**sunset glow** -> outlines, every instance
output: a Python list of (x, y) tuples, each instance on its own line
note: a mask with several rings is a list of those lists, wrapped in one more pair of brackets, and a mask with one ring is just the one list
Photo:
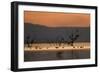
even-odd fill
[(44, 25), (48, 27), (89, 27), (90, 25), (90, 14), (80, 13), (66, 13), (52, 12), (43, 12), (29, 11), (25, 11), (24, 14), (24, 22), (26, 23), (30, 23)]

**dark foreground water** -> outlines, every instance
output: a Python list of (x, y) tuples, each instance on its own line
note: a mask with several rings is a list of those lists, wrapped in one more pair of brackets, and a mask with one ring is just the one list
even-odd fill
[(41, 61), (54, 60), (64, 60), (77, 59), (85, 59), (90, 58), (90, 50), (72, 50), (74, 51), (70, 50), (68, 51), (60, 51), (62, 52), (54, 51), (47, 51), (49, 52), (45, 51), (39, 52), (40, 51), (36, 52), (28, 51), (24, 51), (24, 60), (25, 62), (32, 61)]

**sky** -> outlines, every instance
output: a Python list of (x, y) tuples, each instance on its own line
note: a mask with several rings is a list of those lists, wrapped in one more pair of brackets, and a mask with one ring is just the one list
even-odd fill
[(24, 21), (25, 23), (29, 23), (43, 25), (49, 27), (89, 27), (90, 25), (90, 14), (80, 13), (68, 13), (54, 12), (41, 12), (37, 11), (39, 12), (35, 11), (24, 11)]

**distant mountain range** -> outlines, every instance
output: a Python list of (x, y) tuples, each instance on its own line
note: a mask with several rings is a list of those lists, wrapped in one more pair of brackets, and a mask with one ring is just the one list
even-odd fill
[(69, 37), (73, 34), (74, 37), (77, 33), (79, 36), (79, 38), (77, 38), (76, 42), (89, 42), (90, 40), (90, 28), (88, 27), (48, 27), (41, 25), (38, 24), (24, 23), (24, 38), (25, 42), (24, 40), (25, 44), (28, 38), (29, 41), (34, 40), (40, 42), (45, 42), (54, 41), (52, 42), (61, 41), (63, 39), (65, 41), (70, 41), (70, 38)]

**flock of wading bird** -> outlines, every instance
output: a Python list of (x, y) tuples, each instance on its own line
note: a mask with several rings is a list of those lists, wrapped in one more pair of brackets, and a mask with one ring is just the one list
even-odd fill
[[(56, 41), (55, 43), (54, 41), (48, 40), (47, 45), (49, 45), (49, 47), (48, 46), (45, 46), (45, 48), (46, 50), (50, 50), (51, 48), (50, 47), (52, 47), (53, 46), (52, 52), (55, 49), (57, 50), (56, 55), (59, 59), (63, 59), (63, 56), (62, 55), (64, 51), (59, 51), (60, 47), (61, 49), (64, 49), (68, 47), (64, 46), (64, 44), (67, 45), (71, 46), (71, 47), (76, 49), (76, 48), (81, 48), (82, 49), (86, 48), (83, 45), (80, 46), (79, 44), (81, 43), (78, 44), (78, 46), (75, 45), (75, 41), (81, 36), (78, 33), (71, 33), (71, 35), (69, 35), (69, 39), (70, 41), (67, 41), (64, 38), (61, 37), (60, 39), (60, 41)], [(29, 36), (27, 36), (27, 40), (26, 40), (26, 43), (24, 47), (27, 49), (28, 48), (28, 50), (25, 50), (25, 51), (32, 51), (31, 49), (34, 49), (34, 51), (33, 52), (38, 50), (39, 51), (39, 50), (42, 50), (43, 51), (44, 48), (43, 48), (43, 46), (41, 46), (42, 43), (39, 43), (38, 41), (35, 40), (30, 40), (30, 37)], [(78, 53), (74, 51), (74, 49), (70, 50), (71, 51), (71, 55), (73, 56), (71, 57), (73, 60), (74, 58), (78, 58), (79, 55)], [(76, 32), (78, 32), (77, 30)], [(86, 42), (85, 44), (87, 44)], [(34, 44), (36, 44), (35, 46)], [(89, 48), (89, 46), (88, 47)], [(50, 49), (49, 48), (50, 48)], [(69, 48), (70, 49), (70, 48)]]
[[(75, 48), (74, 43), (79, 37), (78, 30), (76, 30), (76, 33), (71, 33), (73, 34), (69, 35), (69, 40), (71, 41), (66, 41), (65, 39), (61, 37), (60, 40), (61, 41), (55, 41), (55, 42), (50, 40), (49, 39), (47, 43), (50, 45), (50, 44), (54, 44), (55, 47), (56, 49), (62, 46), (63, 49), (64, 47), (65, 46), (61, 44), (66, 44), (72, 46), (74, 48)], [(26, 37), (26, 42), (24, 47), (30, 48), (30, 50), (33, 46), (35, 49), (42, 49), (42, 47), (38, 45), (41, 44), (37, 41), (32, 39), (31, 41), (29, 36)], [(83, 46), (78, 47), (81, 48), (83, 48)], [(37, 45), (32, 45), (34, 44), (39, 44)], [(49, 48), (48, 46), (47, 49)], [(55, 45), (56, 45), (57, 46), (55, 46)]]

